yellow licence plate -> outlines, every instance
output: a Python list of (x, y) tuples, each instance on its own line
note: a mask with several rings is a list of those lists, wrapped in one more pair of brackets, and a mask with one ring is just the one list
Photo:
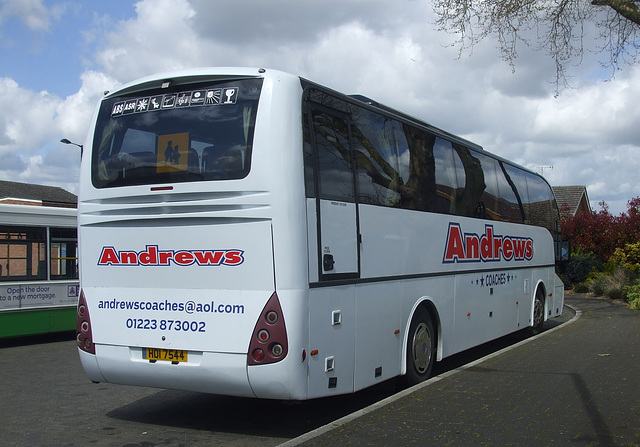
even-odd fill
[(188, 351), (182, 350), (177, 350), (154, 348), (143, 348), (142, 353), (142, 357), (147, 360), (154, 361), (188, 362)]

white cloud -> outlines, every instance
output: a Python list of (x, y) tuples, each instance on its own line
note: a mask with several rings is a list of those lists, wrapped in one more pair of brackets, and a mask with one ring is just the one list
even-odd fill
[(18, 151), (36, 152), (39, 146), (44, 145), (51, 134), (50, 123), (55, 114), (55, 109), (59, 99), (45, 91), (35, 92), (21, 88), (14, 80), (7, 78), (0, 78), (0, 110), (6, 111), (0, 117), (0, 155), (9, 151)]
[(93, 71), (86, 71), (81, 76), (82, 86), (78, 92), (66, 98), (57, 105), (56, 112), (56, 126), (60, 133), (71, 140), (80, 141), (84, 141), (95, 106), (104, 93), (104, 92), (115, 88), (119, 83), (115, 80), (102, 73)]
[(0, 115), (0, 154), (5, 154), (9, 152), (36, 153), (60, 139), (60, 135), (77, 140), (83, 140), (86, 134), (93, 110), (104, 89), (113, 88), (117, 82), (98, 72), (86, 72), (81, 75), (82, 88), (75, 94), (63, 99), (44, 91), (37, 93), (20, 87), (14, 80), (7, 78), (0, 78), (0, 110), (9, 111)]
[(63, 99), (44, 91), (38, 93), (22, 88), (12, 79), (0, 78), (0, 110), (10, 111), (0, 115), (0, 175), (5, 179), (27, 182), (47, 184), (64, 184), (69, 191), (76, 191), (80, 156), (78, 147), (62, 145), (59, 140), (64, 137), (83, 145), (94, 108), (104, 89), (112, 88), (118, 83), (98, 72), (86, 72), (81, 76), (82, 88), (75, 94)]
[(196, 13), (186, 0), (157, 0), (153, 1), (141, 1), (136, 4), (136, 18), (121, 22), (104, 37), (105, 45), (95, 57), (107, 74), (124, 83), (152, 73), (180, 68), (196, 64), (201, 51), (201, 43), (192, 29), (190, 20)]
[(18, 17), (27, 27), (33, 31), (47, 31), (50, 25), (49, 12), (43, 4), (41, 0), (0, 0), (0, 23), (11, 17)]
[(549, 140), (568, 142), (615, 144), (638, 144), (640, 140), (640, 128), (636, 125), (640, 112), (637, 102), (631, 99), (640, 96), (640, 69), (630, 66), (624, 77), (613, 82), (600, 82), (578, 89), (565, 91), (557, 100), (540, 103), (536, 114), (535, 133)]
[(329, 30), (317, 43), (309, 48), (303, 59), (303, 67), (310, 77), (336, 88), (344, 90), (348, 93), (361, 93), (370, 96), (381, 102), (393, 101), (398, 102), (411, 97), (412, 84), (407, 78), (416, 67), (416, 60), (420, 60), (420, 48), (411, 40), (410, 36), (400, 34), (395, 36), (379, 35), (359, 22), (351, 22)]

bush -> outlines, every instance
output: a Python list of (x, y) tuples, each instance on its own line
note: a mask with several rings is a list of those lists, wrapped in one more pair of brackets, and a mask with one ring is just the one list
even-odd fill
[(571, 259), (567, 267), (566, 274), (572, 283), (580, 283), (585, 281), (592, 272), (602, 270), (603, 265), (592, 253), (584, 253), (578, 250), (572, 254)]
[(617, 248), (609, 260), (606, 264), (607, 270), (613, 270), (617, 267), (623, 268), (634, 274), (640, 274), (640, 241), (638, 242), (625, 244), (623, 248)]
[(571, 245), (574, 249), (571, 260), (566, 268), (566, 275), (573, 285), (576, 292), (590, 291), (596, 295), (603, 295), (615, 299), (627, 300), (633, 309), (640, 309), (640, 196), (628, 201), (627, 212), (615, 217), (611, 214), (605, 202), (600, 202), (601, 210), (562, 218), (562, 236), (571, 240)]
[(625, 300), (626, 296), (624, 289), (624, 287), (631, 283), (634, 276), (629, 270), (617, 266), (612, 272), (608, 273), (597, 272), (590, 275), (588, 282), (592, 293), (598, 296), (603, 295), (615, 300)]
[(591, 293), (592, 293), (596, 296), (601, 296), (605, 294), (605, 283), (608, 275), (603, 273), (598, 272), (594, 274), (589, 275), (588, 285)]
[(624, 287), (624, 292), (630, 305), (631, 309), (636, 310), (640, 310), (640, 280), (638, 280), (632, 285)]
[(624, 300), (627, 296), (623, 289), (631, 283), (634, 277), (633, 273), (622, 267), (616, 267), (612, 272), (607, 275), (603, 275), (602, 284), (603, 289), (602, 294), (607, 296), (612, 299), (617, 300)]
[[(589, 275), (589, 278), (586, 283), (590, 292), (597, 296), (605, 296), (612, 299), (625, 301), (626, 300), (630, 302), (629, 294), (637, 293), (640, 298), (640, 280), (636, 279), (638, 275), (624, 268), (617, 266), (610, 272), (595, 272)], [(628, 285), (635, 281), (634, 285), (630, 286)], [(636, 305), (640, 306), (640, 300)], [(635, 289), (629, 287), (631, 287), (638, 287)]]
[(597, 212), (582, 213), (575, 216), (570, 216), (562, 218), (562, 231), (563, 237), (569, 239), (573, 247), (585, 253), (591, 253), (604, 264), (614, 253), (616, 249), (628, 245), (636, 245), (636, 263), (640, 258), (640, 247), (637, 243), (640, 239), (640, 197), (636, 197), (627, 203), (627, 212), (615, 217), (608, 211), (608, 205), (604, 202), (600, 202), (601, 210)]
[(583, 213), (564, 219), (562, 223), (562, 235), (570, 240), (573, 247), (585, 253), (590, 253), (602, 262), (605, 262), (613, 253), (616, 247), (620, 246), (619, 239), (621, 218), (611, 215), (608, 210), (608, 206), (601, 202), (602, 210), (598, 212)]
[(567, 290), (572, 288), (571, 282), (567, 275), (561, 269), (556, 266), (556, 274), (560, 279), (564, 285), (564, 289)]
[(589, 285), (583, 282), (579, 283), (578, 283), (573, 286), (573, 290), (577, 293), (586, 293), (590, 292), (590, 290)]

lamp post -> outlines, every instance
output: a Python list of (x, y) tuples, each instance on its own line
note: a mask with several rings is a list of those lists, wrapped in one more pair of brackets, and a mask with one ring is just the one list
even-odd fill
[(82, 159), (83, 151), (83, 145), (76, 143), (73, 142), (65, 138), (64, 138), (59, 141), (64, 144), (69, 144), (74, 145), (80, 148), (81, 152), (81, 157)]

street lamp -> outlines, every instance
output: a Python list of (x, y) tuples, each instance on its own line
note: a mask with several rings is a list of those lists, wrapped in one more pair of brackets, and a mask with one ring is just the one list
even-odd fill
[(74, 145), (80, 148), (81, 152), (81, 157), (82, 159), (83, 151), (83, 145), (76, 143), (72, 142), (69, 140), (65, 138), (64, 138), (59, 141), (64, 144), (69, 144)]

